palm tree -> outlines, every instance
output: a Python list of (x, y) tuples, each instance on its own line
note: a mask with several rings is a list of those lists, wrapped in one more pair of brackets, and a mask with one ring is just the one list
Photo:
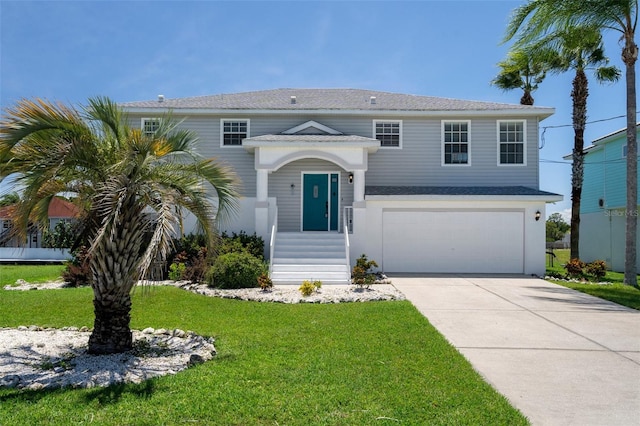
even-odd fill
[(18, 181), (24, 189), (23, 197), (16, 210), (16, 229), (24, 229), (30, 220), (45, 221), (49, 202), (57, 193), (74, 192), (84, 213), (82, 218), (85, 234), (89, 236), (94, 310), (95, 315), (94, 328), (89, 340), (89, 352), (95, 354), (117, 353), (132, 349), (132, 338), (130, 327), (131, 291), (139, 279), (143, 279), (154, 259), (164, 259), (169, 249), (177, 221), (175, 206), (181, 206), (194, 214), (210, 242), (215, 238), (215, 220), (235, 210), (237, 180), (235, 175), (227, 168), (197, 156), (193, 151), (195, 136), (190, 131), (180, 130), (170, 117), (165, 117), (154, 135), (148, 137), (141, 130), (128, 127), (126, 115), (109, 98), (92, 98), (82, 113), (71, 107), (40, 100), (23, 100), (8, 110), (0, 122), (0, 178), (13, 173), (19, 173)]
[(604, 53), (604, 48), (600, 31), (593, 27), (567, 27), (545, 35), (528, 46), (527, 50), (531, 52), (531, 56), (545, 63), (549, 73), (562, 73), (571, 70), (576, 71), (573, 79), (571, 95), (572, 99), (572, 117), (574, 132), (574, 144), (572, 156), (572, 207), (571, 222), (570, 255), (571, 259), (579, 259), (580, 210), (584, 169), (584, 132), (586, 125), (587, 113), (588, 81), (586, 70), (593, 69), (597, 82), (616, 82), (620, 76), (620, 72), (617, 67), (608, 65), (609, 60)]
[(498, 63), (500, 69), (499, 73), (490, 83), (503, 90), (507, 91), (515, 89), (522, 89), (524, 93), (520, 100), (520, 104), (525, 105), (534, 105), (534, 99), (532, 94), (544, 79), (546, 75), (546, 71), (542, 63), (534, 59), (526, 50), (516, 49), (509, 52), (506, 60)]
[(635, 33), (638, 16), (638, 0), (530, 0), (524, 5), (515, 9), (507, 29), (506, 40), (517, 37), (517, 45), (526, 44), (546, 34), (575, 26), (591, 26), (603, 31), (612, 30), (621, 33), (622, 59), (625, 65), (627, 137), (627, 205), (624, 283), (637, 287), (636, 246), (638, 201), (637, 196), (637, 154), (636, 115), (636, 78), (635, 65), (638, 58), (638, 47), (635, 42)]

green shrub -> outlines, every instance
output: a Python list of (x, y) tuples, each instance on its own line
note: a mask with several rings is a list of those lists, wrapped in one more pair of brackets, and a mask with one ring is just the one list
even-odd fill
[(258, 277), (265, 272), (265, 264), (259, 259), (247, 252), (243, 251), (223, 254), (218, 257), (208, 272), (206, 278), (209, 286), (226, 289), (250, 288), (258, 286)]
[(596, 260), (585, 265), (585, 272), (589, 275), (593, 276), (596, 280), (600, 281), (604, 278), (606, 274), (607, 268), (606, 262), (602, 260)]
[(361, 288), (368, 288), (371, 284), (375, 283), (376, 277), (377, 276), (370, 271), (374, 267), (378, 268), (378, 264), (373, 260), (369, 260), (365, 254), (362, 254), (357, 260), (355, 265), (352, 270), (352, 282), (357, 286)]
[(264, 253), (264, 242), (262, 238), (256, 234), (249, 235), (242, 231), (238, 234), (234, 233), (229, 237), (225, 232), (221, 236), (220, 245), (218, 249), (218, 255), (226, 254), (228, 253), (245, 251), (259, 259), (263, 259)]
[(567, 271), (567, 275), (572, 278), (579, 278), (583, 277), (583, 270), (585, 267), (585, 263), (578, 259), (573, 258), (564, 266)]
[(310, 295), (315, 291), (316, 291), (321, 288), (322, 284), (322, 282), (318, 280), (314, 281), (304, 280), (299, 288), (299, 290), (302, 294), (302, 295), (306, 297)]
[(183, 279), (183, 275), (186, 269), (186, 267), (185, 263), (179, 262), (178, 263), (174, 262), (170, 266), (168, 275), (170, 280), (178, 281)]

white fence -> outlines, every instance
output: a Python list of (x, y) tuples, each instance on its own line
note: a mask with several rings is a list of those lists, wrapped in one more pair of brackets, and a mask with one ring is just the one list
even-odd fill
[(72, 257), (68, 249), (33, 248), (5, 247), (0, 249), (0, 262), (60, 262), (70, 260)]

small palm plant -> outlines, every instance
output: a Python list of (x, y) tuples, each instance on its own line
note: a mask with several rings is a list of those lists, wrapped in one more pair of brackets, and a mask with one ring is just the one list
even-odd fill
[(216, 221), (234, 210), (237, 197), (237, 180), (232, 171), (210, 160), (199, 157), (194, 151), (195, 133), (179, 129), (171, 117), (164, 117), (156, 131), (150, 135), (127, 125), (127, 118), (114, 102), (107, 98), (99, 97), (89, 100), (88, 106), (81, 111), (65, 105), (41, 100), (21, 100), (15, 107), (8, 109), (0, 122), (0, 179), (15, 173), (24, 191), (15, 211), (16, 232), (25, 232), (30, 221), (46, 223), (49, 202), (57, 193), (72, 193), (82, 212), (82, 234), (89, 242), (91, 280), (95, 318), (93, 331), (89, 340), (89, 353), (100, 354), (123, 352), (132, 349), (132, 335), (130, 329), (131, 291), (138, 280), (144, 278), (154, 260), (166, 258), (179, 221), (176, 206), (193, 212), (210, 244), (214, 242)]

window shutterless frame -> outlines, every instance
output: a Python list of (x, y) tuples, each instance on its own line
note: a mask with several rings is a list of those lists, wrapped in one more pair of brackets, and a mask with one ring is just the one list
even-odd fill
[(250, 119), (220, 119), (220, 147), (242, 147), (242, 140), (250, 137)]
[(471, 131), (470, 133), (471, 124), (471, 120), (441, 120), (441, 166), (471, 166)]
[(156, 132), (160, 125), (160, 118), (142, 118), (141, 121), (141, 129), (143, 134), (147, 136), (151, 136), (152, 135)]
[(373, 120), (373, 138), (380, 140), (380, 148), (389, 148), (402, 149), (402, 130), (403, 124), (402, 120)]
[(497, 165), (501, 167), (504, 166), (527, 166), (527, 143), (526, 120), (497, 120), (496, 126), (497, 134)]

